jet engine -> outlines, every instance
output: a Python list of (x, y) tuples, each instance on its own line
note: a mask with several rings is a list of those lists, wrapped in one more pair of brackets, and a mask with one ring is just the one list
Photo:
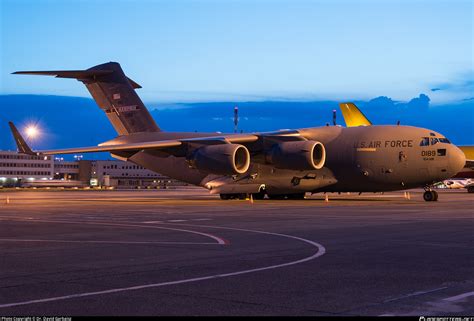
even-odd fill
[(325, 165), (326, 154), (324, 146), (322, 143), (315, 141), (292, 141), (290, 142), (284, 142), (274, 145), (270, 151), (266, 155), (266, 161), (277, 168), (295, 170), (311, 170), (320, 169)]
[(217, 145), (210, 145), (201, 147), (197, 149), (188, 157), (188, 161), (191, 167), (200, 170), (214, 174), (228, 175), (245, 173), (248, 169), (250, 165), (250, 155), (248, 150), (245, 146), (237, 144), (219, 144)]

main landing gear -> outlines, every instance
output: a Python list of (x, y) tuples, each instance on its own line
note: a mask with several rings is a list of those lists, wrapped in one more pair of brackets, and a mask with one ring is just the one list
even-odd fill
[(437, 201), (438, 199), (438, 193), (435, 191), (430, 189), (426, 189), (423, 195), (423, 199), (428, 202), (433, 201)]

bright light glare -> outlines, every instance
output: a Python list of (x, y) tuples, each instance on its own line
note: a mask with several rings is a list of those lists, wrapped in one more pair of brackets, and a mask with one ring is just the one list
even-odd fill
[(27, 136), (33, 138), (37, 136), (39, 132), (37, 127), (33, 125), (31, 125), (26, 128), (26, 132)]

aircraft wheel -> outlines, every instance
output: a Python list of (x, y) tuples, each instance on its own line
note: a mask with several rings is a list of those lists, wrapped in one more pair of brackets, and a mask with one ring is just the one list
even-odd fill
[(468, 193), (474, 193), (474, 186), (469, 186), (467, 189)]
[(436, 201), (437, 199), (437, 192), (433, 191), (425, 191), (423, 195), (423, 199), (428, 202), (432, 201)]
[(237, 198), (241, 200), (245, 200), (247, 198), (247, 194), (243, 193), (239, 194), (237, 194), (236, 197)]
[(229, 200), (230, 198), (230, 194), (220, 194), (221, 201), (222, 200)]

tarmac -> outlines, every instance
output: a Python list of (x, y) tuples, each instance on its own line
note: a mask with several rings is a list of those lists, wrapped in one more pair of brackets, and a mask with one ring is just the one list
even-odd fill
[(153, 315), (204, 316), (225, 315), (346, 316), (361, 315), (474, 316), (474, 195), (462, 190), (439, 191), (439, 202), (423, 202), (421, 190), (410, 190), (410, 199), (404, 197), (404, 192), (377, 194), (328, 194), (328, 202), (321, 193), (304, 200), (222, 200), (202, 189), (121, 191), (38, 191), (1, 191), (0, 196), (0, 316)]

